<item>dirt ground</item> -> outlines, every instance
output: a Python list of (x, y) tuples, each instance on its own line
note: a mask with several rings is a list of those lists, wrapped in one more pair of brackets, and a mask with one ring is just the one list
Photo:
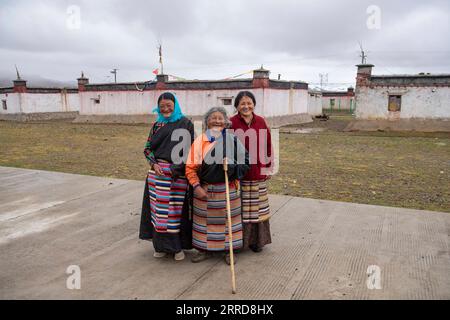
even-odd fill
[[(283, 127), (280, 131), (280, 172), (269, 181), (270, 193), (275, 193), (312, 198), (450, 212), (450, 133), (348, 132), (342, 131), (351, 120), (351, 116), (333, 116), (329, 121), (316, 121), (308, 124)], [(127, 179), (144, 180), (148, 166), (143, 155), (143, 149), (147, 138), (149, 127), (144, 125), (75, 124), (68, 122), (19, 123), (0, 121), (0, 166), (6, 166), (56, 171)]]

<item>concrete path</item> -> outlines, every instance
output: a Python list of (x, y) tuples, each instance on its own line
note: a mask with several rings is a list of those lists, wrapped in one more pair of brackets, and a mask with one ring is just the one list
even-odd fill
[[(450, 213), (433, 212), (317, 200), (274, 195), (270, 196), (271, 210), (275, 213), (271, 221), (272, 243), (262, 253), (245, 252), (239, 254), (236, 269), (238, 293), (231, 296), (229, 268), (219, 256), (195, 265), (190, 262), (188, 251), (186, 260), (177, 263), (172, 258), (154, 259), (151, 243), (138, 240), (138, 230), (143, 187), (143, 182), (31, 170), (0, 167), (0, 299), (240, 299), (450, 299), (450, 262), (449, 245)], [(67, 290), (67, 268), (72, 265), (80, 266), (81, 273), (81, 290)]]

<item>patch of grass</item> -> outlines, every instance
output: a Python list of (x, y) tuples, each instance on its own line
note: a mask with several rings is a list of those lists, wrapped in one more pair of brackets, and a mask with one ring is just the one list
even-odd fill
[[(376, 132), (372, 133), (348, 133), (337, 130), (345, 125), (337, 121), (351, 121), (351, 119), (331, 119), (328, 123), (308, 124), (307, 127), (323, 126), (326, 130), (313, 134), (280, 133), (280, 172), (269, 181), (270, 192), (274, 193), (322, 199), (450, 212), (450, 135), (446, 133), (433, 134)], [(75, 124), (64, 122), (26, 123), (17, 123), (0, 121), (0, 166), (7, 166), (140, 180), (144, 179), (148, 166), (143, 154), (143, 149), (148, 135), (149, 125), (111, 125)], [(287, 129), (297, 128), (290, 125)]]
[(270, 184), (271, 192), (314, 198), (381, 205), (433, 210), (450, 212), (450, 138), (444, 138), (357, 136), (349, 134), (317, 134), (311, 135), (285, 134), (281, 140), (280, 165), (281, 169), (279, 174), (274, 176)]
[(83, 174), (119, 178), (133, 179), (140, 180), (145, 176), (148, 166), (143, 155), (143, 150), (148, 134), (148, 127), (142, 126), (76, 124), (59, 122), (37, 123), (22, 123), (0, 122), (0, 165)]

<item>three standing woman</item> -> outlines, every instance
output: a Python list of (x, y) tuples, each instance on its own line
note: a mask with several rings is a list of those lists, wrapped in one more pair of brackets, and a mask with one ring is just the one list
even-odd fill
[[(238, 94), (235, 100), (235, 106), (238, 113), (229, 120), (226, 111), (223, 107), (211, 108), (204, 117), (205, 132), (194, 140), (194, 128), (192, 122), (183, 115), (177, 99), (173, 94), (165, 92), (158, 99), (158, 105), (154, 110), (158, 116), (150, 131), (144, 152), (146, 158), (150, 166), (145, 185), (139, 238), (145, 240), (152, 240), (155, 252), (153, 257), (160, 258), (173, 253), (175, 260), (184, 260), (183, 249), (197, 248), (197, 252), (192, 258), (192, 262), (200, 262), (210, 257), (213, 252), (225, 252), (225, 262), (230, 265), (226, 197), (225, 174), (223, 162), (227, 158), (232, 230), (233, 250), (238, 251), (243, 248), (249, 248), (256, 252), (260, 252), (265, 245), (271, 243), (269, 219), (270, 215), (266, 181), (269, 177), (267, 170), (272, 164), (272, 151), (270, 131), (264, 119), (254, 113), (256, 101), (252, 92), (244, 91)], [(173, 139), (172, 135), (178, 128), (187, 133), (181, 140)], [(246, 135), (256, 137), (256, 142), (246, 139)], [(252, 148), (256, 143), (257, 149)]]

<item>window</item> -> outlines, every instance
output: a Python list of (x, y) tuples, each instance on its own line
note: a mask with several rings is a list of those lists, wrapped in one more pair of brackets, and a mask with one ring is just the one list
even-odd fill
[(389, 95), (388, 110), (391, 112), (397, 112), (401, 111), (401, 95)]
[(2, 104), (3, 110), (7, 110), (7, 101), (3, 99), (2, 102)]
[(330, 99), (330, 109), (334, 109), (333, 108), (335, 105), (335, 99)]
[(95, 98), (91, 98), (91, 99), (94, 103), (95, 104), (100, 104), (100, 95), (99, 95)]
[(223, 105), (232, 105), (232, 99), (230, 98), (223, 98), (222, 101)]

